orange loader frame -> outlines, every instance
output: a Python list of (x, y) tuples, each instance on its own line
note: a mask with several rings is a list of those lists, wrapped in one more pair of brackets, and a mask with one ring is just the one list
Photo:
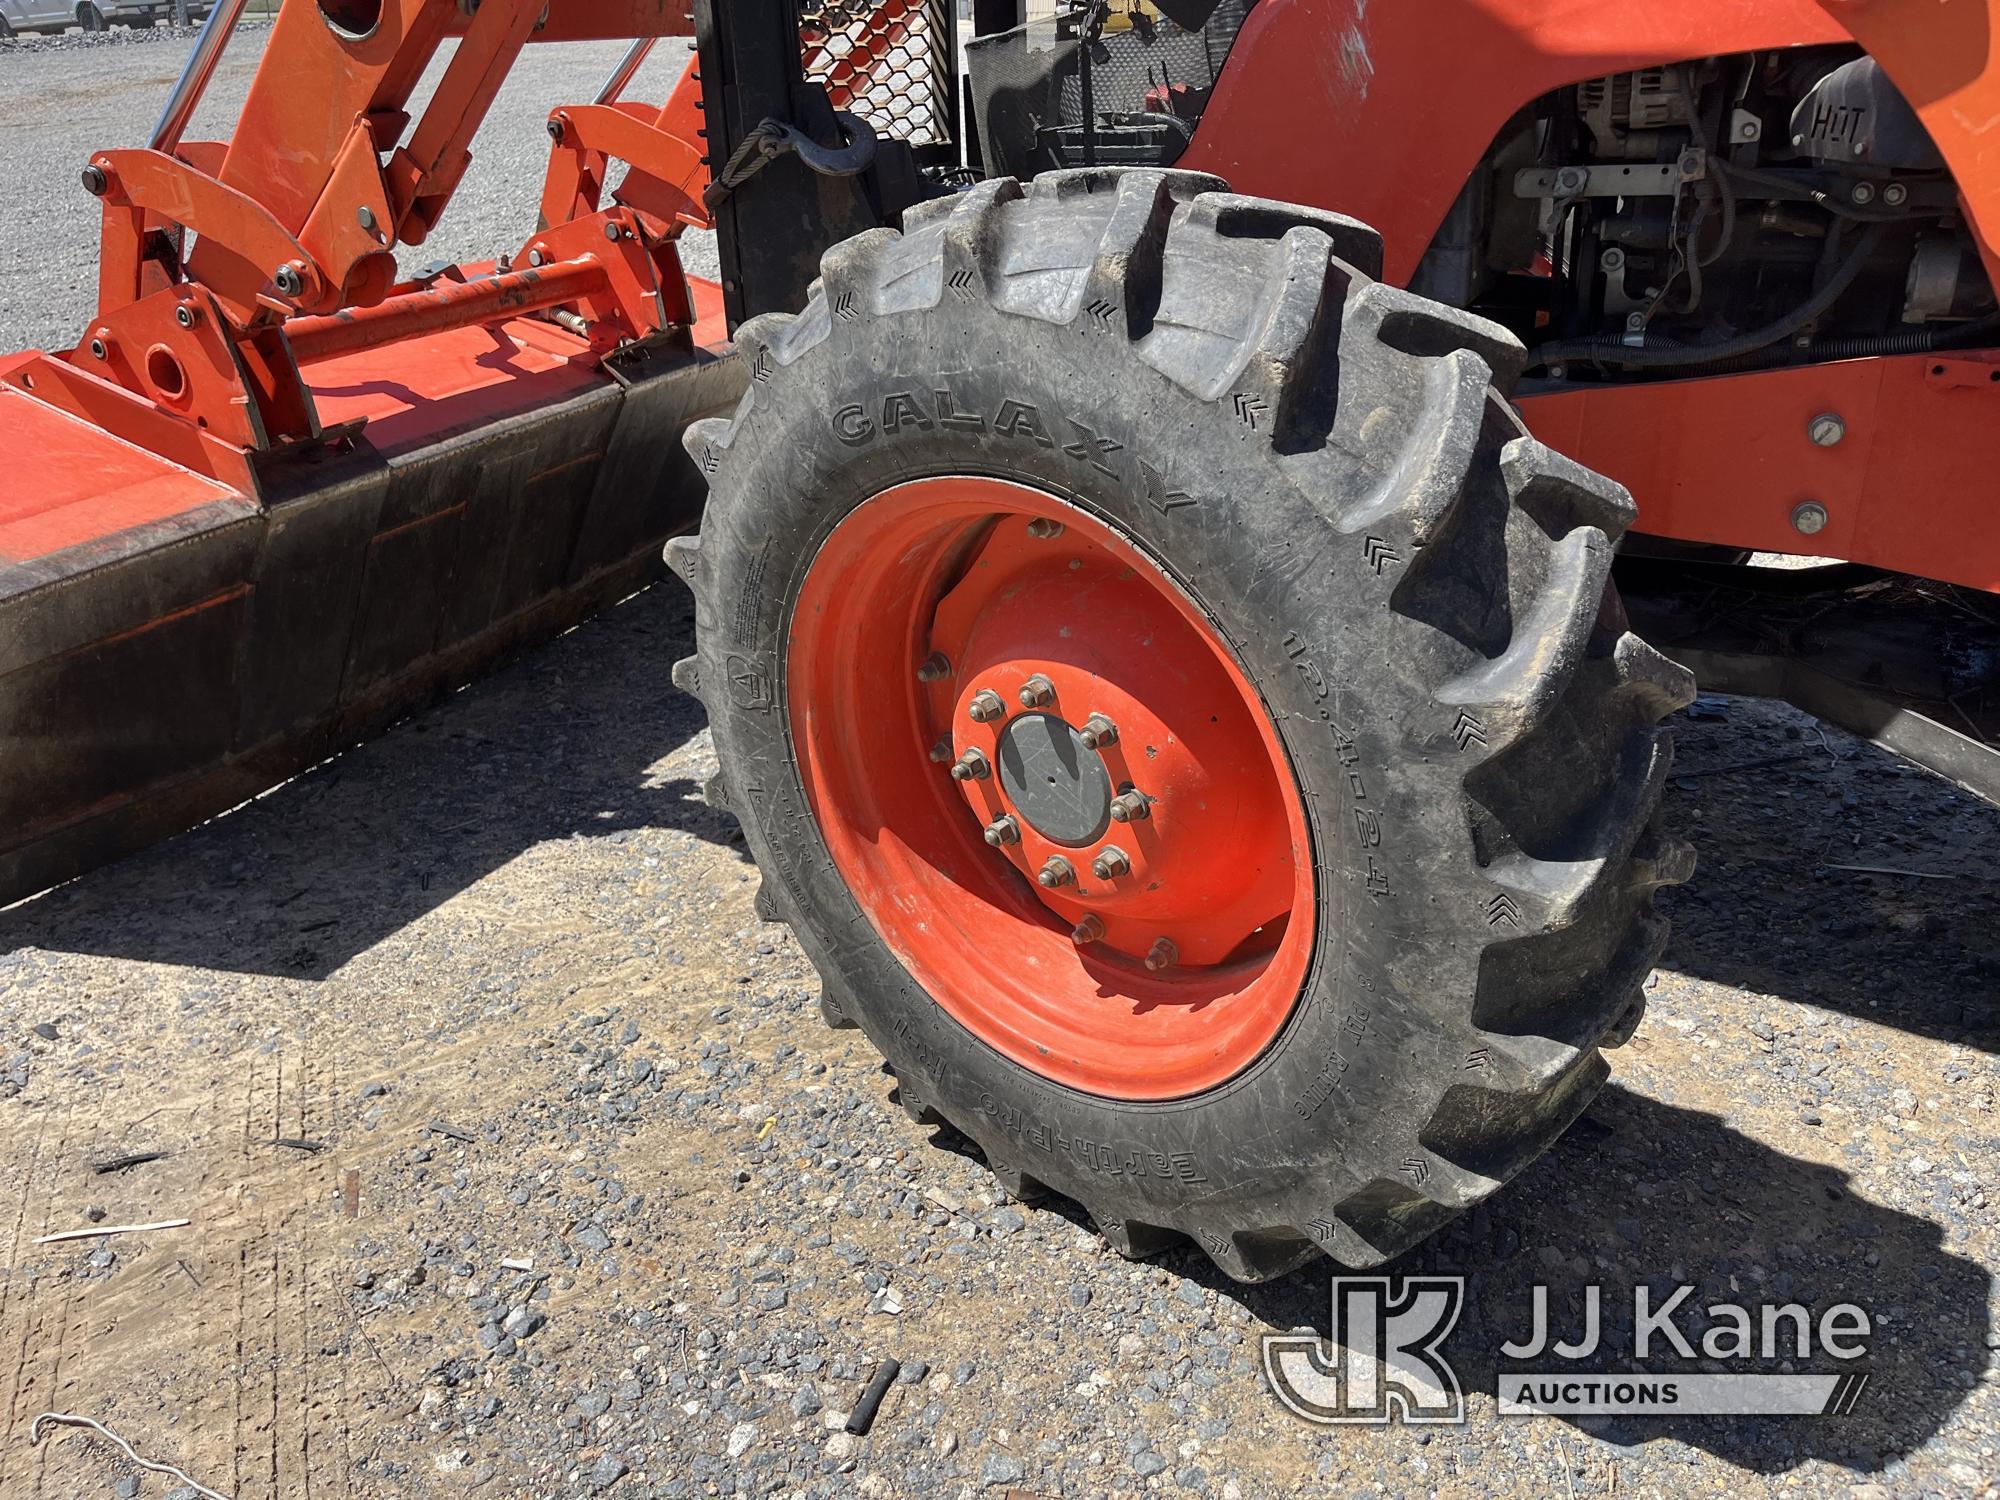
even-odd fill
[[(655, 39), (696, 30), (685, 0), (303, 0), (280, 9), (236, 128), (223, 143), (183, 138), (244, 3), (216, 5), (145, 147), (94, 152), (81, 178), (102, 209), (97, 311), (73, 349), (0, 356), (0, 419), (12, 470), (0, 497), (0, 903), (30, 893), (221, 810), (386, 725), (520, 644), (560, 630), (660, 575), (663, 538), (694, 524), (704, 488), (677, 441), (687, 423), (733, 404), (743, 376), (729, 353), (719, 285), (685, 276), (675, 243), (683, 228), (711, 225), (699, 67), (691, 59), (662, 103), (624, 97)], [(516, 57), (528, 42), (632, 39), (632, 46), (595, 98), (554, 107), (538, 223), (511, 255), (398, 282), (395, 249), (424, 243), (462, 180), (472, 139)], [(839, 105), (864, 88), (921, 0), (889, 0), (846, 36), (803, 39), (801, 62)], [(447, 40), (456, 44), (420, 111), (417, 85)]]
[[(590, 0), (559, 6), (537, 30), (540, 0), (486, 0), (468, 21), (457, 7), (420, 0), (384, 0), (359, 44), (309, 4), (282, 8), (235, 134), (228, 143), (179, 139), (241, 5), (218, 7), (148, 147), (94, 153), (82, 181), (102, 205), (98, 308), (86, 334), (67, 355), (25, 354), (0, 367), (0, 380), (200, 474), (255, 495), (263, 456), (329, 437), (305, 370), (326, 360), (457, 328), (498, 323), (558, 305), (575, 309), (580, 338), (595, 353), (697, 321), (673, 241), (684, 225), (707, 226), (698, 77), (692, 63), (663, 107), (647, 108), (618, 99), (631, 68), (597, 100), (550, 113), (552, 149), (539, 231), (491, 275), (431, 284), (395, 284), (395, 247), (424, 243), (470, 162), (469, 143), (520, 48), (529, 40), (687, 34), (686, 16), (651, 4)], [(413, 88), (449, 36), (459, 44), (415, 129), (407, 112)], [(624, 201), (603, 201), (606, 162), (615, 157), (632, 167)]]

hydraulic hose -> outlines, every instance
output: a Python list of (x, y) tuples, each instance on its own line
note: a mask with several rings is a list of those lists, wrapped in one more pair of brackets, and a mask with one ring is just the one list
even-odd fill
[(1917, 211), (1866, 208), (1847, 203), (1822, 190), (1805, 187), (1780, 175), (1742, 166), (1717, 155), (1710, 155), (1709, 164), (1720, 176), (1781, 193), (1796, 193), (1837, 217), (1868, 223), (1891, 223), (1908, 222), (1923, 215)]
[(1718, 363), (1762, 350), (1790, 336), (1823, 314), (1852, 286), (1890, 226), (1873, 222), (1863, 230), (1853, 249), (1818, 290), (1784, 317), (1730, 339), (1710, 344), (1629, 346), (1615, 339), (1585, 339), (1554, 342), (1538, 347), (1531, 356), (1531, 364), (1543, 366), (1572, 359), (1645, 368)]

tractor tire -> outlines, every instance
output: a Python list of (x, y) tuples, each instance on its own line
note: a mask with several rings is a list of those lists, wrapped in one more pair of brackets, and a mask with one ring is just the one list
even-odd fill
[(822, 977), (825, 1018), (862, 1029), (892, 1065), (905, 1109), (970, 1136), (1011, 1195), (1054, 1189), (1080, 1203), (1120, 1253), (1143, 1256), (1190, 1238), (1231, 1278), (1261, 1282), (1323, 1253), (1356, 1268), (1393, 1258), (1509, 1179), (1567, 1128), (1607, 1076), (1600, 1051), (1629, 1037), (1666, 930), (1652, 896), (1692, 872), (1690, 850), (1655, 827), (1671, 747), (1658, 723), (1692, 696), (1690, 677), (1626, 632), (1609, 565), (1635, 510), (1625, 492), (1532, 439), (1503, 395), (1525, 356), (1506, 330), (1379, 282), (1380, 239), (1344, 217), (1235, 195), (1201, 173), (1088, 169), (989, 182), (830, 249), (804, 312), (750, 319), (736, 337), (751, 378), (734, 415), (695, 424), (685, 441), (712, 488), (699, 535), (670, 543), (667, 558), (696, 595), (697, 650), (674, 674), (706, 703), (721, 770), (709, 794), (737, 816), (765, 878), (757, 909), (790, 924)]

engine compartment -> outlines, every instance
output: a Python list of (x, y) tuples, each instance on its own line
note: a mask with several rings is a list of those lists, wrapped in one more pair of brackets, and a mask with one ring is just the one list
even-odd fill
[(1413, 278), (1412, 289), (1504, 322), (1530, 347), (1536, 374), (1554, 381), (1626, 380), (1963, 347), (2000, 332), (1994, 292), (1959, 208), (1957, 189), (1918, 117), (1876, 62), (1852, 46), (1824, 46), (1714, 57), (1589, 80), (1538, 99), (1510, 121), (1449, 212)]

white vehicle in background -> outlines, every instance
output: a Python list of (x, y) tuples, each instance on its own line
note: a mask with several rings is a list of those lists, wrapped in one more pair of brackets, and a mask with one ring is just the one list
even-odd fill
[[(30, 32), (59, 33), (75, 25), (91, 32), (104, 32), (116, 23), (141, 28), (154, 26), (157, 20), (174, 18), (174, 0), (0, 0), (0, 40)], [(187, 13), (191, 23), (205, 19), (213, 0), (188, 0)]]

